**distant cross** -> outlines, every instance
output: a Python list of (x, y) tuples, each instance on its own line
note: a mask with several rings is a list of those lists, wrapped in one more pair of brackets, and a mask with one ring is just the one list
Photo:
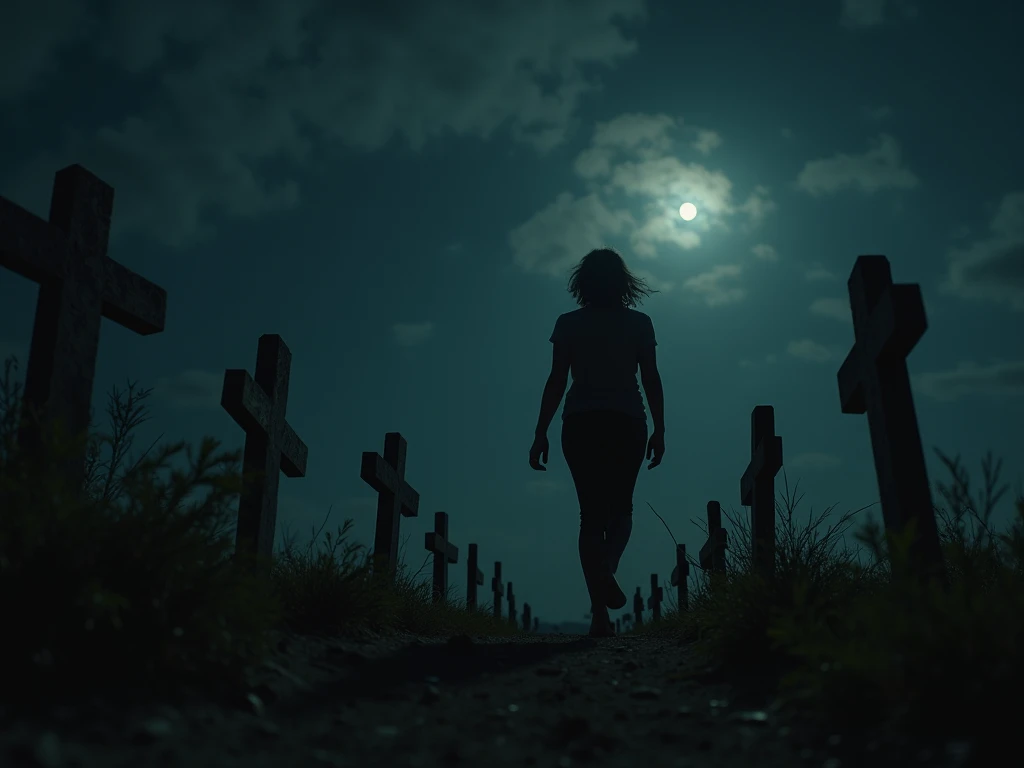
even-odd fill
[(663, 588), (659, 586), (657, 574), (651, 574), (651, 593), (648, 599), (648, 606), (653, 612), (652, 617), (652, 621), (658, 621), (661, 617), (661, 612), (660, 608), (663, 597)]
[(448, 563), (458, 563), (458, 548), (449, 542), (449, 518), (446, 512), (436, 512), (434, 518), (434, 531), (425, 533), (425, 547), (427, 551), (433, 553), (433, 581), (432, 596), (433, 602), (442, 602), (447, 594), (448, 582)]
[(522, 613), (522, 622), (524, 631), (529, 632), (531, 631), (532, 621), (532, 610), (529, 603), (525, 602), (524, 601)]
[(920, 286), (916, 284), (893, 284), (889, 260), (883, 255), (863, 255), (858, 257), (848, 282), (856, 342), (837, 373), (842, 413), (867, 415), (884, 520), (888, 532), (900, 532), (913, 520), (915, 527), (915, 538), (911, 545), (909, 566), (918, 576), (942, 578), (942, 553), (906, 362), (906, 358), (925, 332), (927, 323)]
[[(166, 291), (107, 257), (114, 190), (80, 165), (71, 165), (55, 173), (48, 222), (0, 196), (0, 265), (40, 285), (22, 399), (27, 414), (39, 415), (38, 427), (59, 425), (64, 434), (76, 438), (88, 432), (101, 322), (103, 316), (143, 336), (163, 331), (167, 302)], [(72, 487), (79, 486), (84, 476), (84, 453), (73, 457), (62, 470)], [(18, 436), (25, 448), (38, 447), (41, 434), (29, 425)]]
[(717, 574), (724, 574), (726, 569), (725, 553), (728, 545), (727, 531), (721, 526), (721, 509), (719, 501), (709, 501), (707, 505), (708, 531), (708, 539), (699, 552), (699, 564), (706, 573)]
[(491, 581), (491, 589), (494, 601), (493, 610), (493, 614), (495, 618), (501, 618), (501, 602), (505, 587), (501, 580), (501, 573), (502, 569), (500, 560), (494, 563), (494, 575)]
[(507, 591), (508, 619), (511, 624), (516, 625), (517, 621), (516, 614), (515, 596), (514, 595), (512, 582), (508, 582), (507, 587)]
[(687, 585), (689, 570), (689, 565), (686, 556), (685, 544), (679, 543), (676, 547), (676, 565), (672, 572), (670, 584), (677, 587), (677, 605), (680, 612), (684, 611), (688, 609), (688, 594)]
[(539, 630), (539, 618), (537, 617), (533, 617), (533, 632), (538, 634)]
[(475, 611), (477, 604), (477, 586), (482, 586), (484, 583), (484, 574), (478, 565), (478, 544), (472, 543), (468, 546), (467, 568), (468, 566), (467, 581), (467, 606), (470, 611)]
[(290, 375), (291, 353), (279, 335), (267, 334), (259, 337), (254, 378), (245, 369), (229, 369), (225, 371), (221, 399), (221, 405), (246, 434), (243, 457), (243, 489), (240, 497), (236, 533), (236, 551), (247, 551), (263, 558), (271, 557), (274, 542), (280, 472), (289, 477), (305, 477), (308, 449), (285, 419)]
[(751, 460), (741, 479), (740, 486), (741, 505), (751, 507), (751, 523), (752, 567), (769, 577), (774, 571), (775, 535), (775, 500), (774, 479), (783, 464), (782, 439), (775, 434), (774, 410), (772, 406), (755, 406), (751, 418)]
[(639, 626), (643, 624), (644, 601), (641, 592), (641, 587), (637, 586), (633, 602), (634, 620), (636, 625)]
[(378, 493), (378, 499), (373, 559), (375, 571), (392, 580), (397, 570), (400, 516), (413, 517), (418, 515), (419, 494), (405, 481), (407, 443), (400, 433), (390, 432), (385, 435), (384, 456), (373, 452), (362, 452), (360, 477)]

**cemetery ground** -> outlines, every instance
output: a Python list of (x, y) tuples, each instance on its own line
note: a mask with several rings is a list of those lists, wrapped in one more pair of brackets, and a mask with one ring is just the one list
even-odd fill
[[(909, 537), (885, 537), (873, 527), (851, 532), (853, 515), (803, 514), (800, 492), (788, 488), (776, 502), (779, 521), (772, 576), (751, 568), (750, 524), (728, 513), (732, 536), (725, 574), (698, 575), (685, 610), (672, 609), (617, 638), (530, 635), (482, 608), (470, 612), (453, 594), (435, 603), (428, 583), (403, 565), (392, 583), (375, 579), (364, 550), (348, 539), (348, 524), (276, 554), (269, 573), (232, 554), (231, 513), (240, 485), (237, 454), (224, 453), (211, 440), (192, 450), (181, 444), (133, 452), (134, 430), (146, 420), (145, 389), (110, 393), (108, 430), (90, 441), (85, 494), (62, 490), (59, 456), (79, 449), (52, 435), (45, 451), (29, 455), (17, 449), (18, 390), (9, 365), (0, 386), (0, 597), (6, 649), (0, 660), (0, 763), (18, 765), (480, 765), (797, 765), (989, 765), (1014, 748), (1024, 670), (1024, 498), (1016, 497), (1017, 518), (1006, 532), (991, 529), (990, 512), (1004, 494), (998, 463), (986, 458), (979, 492), (958, 459), (944, 459), (951, 479), (938, 487), (947, 588), (889, 579), (890, 569), (907, 555)], [(860, 553), (848, 543), (854, 534), (864, 546)]]

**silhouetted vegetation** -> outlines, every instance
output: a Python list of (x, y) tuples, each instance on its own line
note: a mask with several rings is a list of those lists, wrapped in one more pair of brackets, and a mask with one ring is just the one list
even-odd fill
[(633, 631), (679, 633), (693, 640), (703, 662), (737, 681), (766, 683), (784, 702), (821, 721), (832, 732), (851, 731), (918, 743), (934, 742), (938, 747), (960, 740), (979, 748), (1005, 742), (1010, 732), (1011, 703), (1024, 685), (1024, 499), (1017, 493), (1015, 518), (1006, 532), (992, 530), (992, 513), (1009, 488), (999, 483), (1000, 465), (987, 455), (982, 463), (983, 486), (976, 495), (961, 460), (938, 453), (952, 480), (936, 485), (941, 503), (937, 508), (949, 585), (948, 589), (889, 579), (894, 558), (907, 558), (909, 532), (890, 537), (872, 521), (853, 535), (861, 547), (850, 546), (847, 539), (856, 511), (834, 517), (834, 507), (800, 521), (795, 513), (803, 498), (787, 484), (777, 503), (777, 547), (774, 576), (769, 580), (749, 571), (750, 527), (745, 515), (725, 514), (731, 524), (728, 574), (708, 580), (699, 569), (688, 612), (669, 611), (659, 623), (647, 623)]
[[(234, 520), (240, 486), (240, 451), (226, 452), (210, 437), (194, 449), (182, 442), (161, 446), (158, 440), (134, 453), (135, 430), (149, 419), (146, 401), (151, 392), (132, 383), (108, 393), (107, 430), (91, 429), (84, 445), (52, 430), (43, 435), (43, 452), (21, 452), (16, 436), (24, 418), (16, 359), (6, 360), (0, 387), (0, 603), (7, 642), (0, 663), (3, 691), (23, 697), (85, 688), (130, 686), (152, 691), (185, 685), (235, 685), (267, 652), (271, 630), (341, 634), (365, 632), (513, 634), (518, 630), (481, 609), (468, 612), (449, 595), (442, 603), (432, 604), (429, 582), (401, 564), (393, 584), (372, 576), (365, 548), (348, 541), (351, 520), (318, 542), (322, 527), (304, 548), (289, 541), (266, 571), (234, 553)], [(59, 470), (61, 459), (75, 452), (86, 455), (84, 484), (69, 489)]]

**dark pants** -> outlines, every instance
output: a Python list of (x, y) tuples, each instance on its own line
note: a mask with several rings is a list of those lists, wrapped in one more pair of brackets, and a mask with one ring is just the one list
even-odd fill
[(614, 574), (630, 536), (632, 525), (632, 497), (640, 467), (645, 457), (648, 433), (646, 423), (620, 412), (608, 411), (593, 411), (568, 415), (563, 421), (561, 441), (563, 454), (573, 477), (580, 505), (579, 555), (592, 601), (598, 611), (603, 609), (602, 580), (609, 570)]

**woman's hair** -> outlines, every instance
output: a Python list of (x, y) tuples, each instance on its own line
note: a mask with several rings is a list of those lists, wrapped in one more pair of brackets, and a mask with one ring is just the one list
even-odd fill
[(590, 304), (634, 307), (641, 302), (643, 298), (657, 291), (649, 287), (644, 280), (632, 274), (619, 253), (609, 248), (593, 249), (573, 268), (568, 285), (568, 290), (574, 297), (580, 306), (586, 306)]

